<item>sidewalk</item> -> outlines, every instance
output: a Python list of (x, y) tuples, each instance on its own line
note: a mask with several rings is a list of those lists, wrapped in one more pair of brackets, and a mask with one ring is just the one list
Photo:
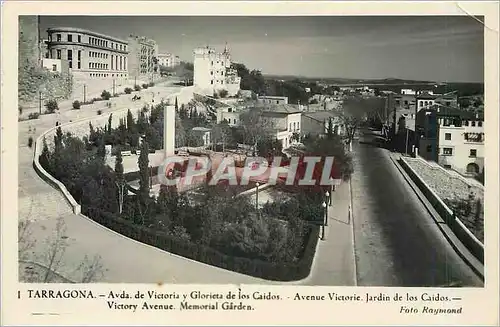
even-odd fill
[(356, 286), (356, 265), (354, 251), (353, 222), (352, 218), (349, 213), (349, 208), (351, 204), (350, 185), (348, 181), (338, 186), (332, 196), (332, 206), (328, 206), (328, 225), (325, 230), (325, 240), (319, 240), (316, 255), (311, 270), (311, 275), (300, 284), (307, 285)]

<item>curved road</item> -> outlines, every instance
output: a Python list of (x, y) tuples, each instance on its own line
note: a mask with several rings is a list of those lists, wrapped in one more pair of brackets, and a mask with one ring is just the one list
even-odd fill
[(482, 287), (483, 283), (457, 254), (440, 232), (434, 221), (389, 157), (389, 152), (370, 143), (376, 140), (376, 136), (367, 130), (362, 133), (360, 141), (353, 144), (355, 172), (352, 181), (353, 209), (358, 286), (395, 286), (408, 287), (471, 286)]
[[(196, 283), (208, 284), (212, 283), (251, 284), (271, 284), (275, 283), (211, 266), (168, 253), (159, 249), (126, 238), (72, 212), (62, 194), (48, 184), (34, 171), (32, 163), (33, 150), (26, 145), (29, 135), (35, 139), (46, 130), (54, 126), (56, 121), (63, 124), (73, 120), (96, 116), (96, 108), (83, 107), (79, 110), (71, 110), (71, 103), (61, 109), (59, 114), (44, 115), (39, 119), (19, 122), (18, 201), (19, 219), (25, 219), (30, 221), (29, 233), (31, 233), (30, 240), (36, 240), (37, 244), (29, 253), (29, 259), (45, 264), (47, 260), (47, 251), (49, 247), (44, 240), (54, 235), (55, 228), (58, 218), (62, 218), (65, 224), (64, 237), (69, 245), (62, 256), (62, 262), (56, 269), (58, 273), (75, 281), (81, 281), (83, 271), (76, 269), (84, 262), (89, 263), (95, 255), (99, 255), (102, 269), (96, 278), (98, 282), (119, 283)], [(141, 93), (143, 97), (143, 102), (130, 103), (130, 95), (112, 99), (119, 104), (111, 108), (101, 108), (104, 114), (125, 108), (137, 109), (152, 98), (149, 91), (160, 91), (160, 96), (175, 93), (178, 87), (157, 85)], [(59, 248), (58, 255), (63, 252)]]

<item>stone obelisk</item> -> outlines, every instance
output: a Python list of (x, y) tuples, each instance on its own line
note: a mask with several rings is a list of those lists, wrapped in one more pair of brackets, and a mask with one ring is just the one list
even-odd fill
[(174, 155), (175, 147), (175, 106), (165, 106), (164, 113), (164, 129), (163, 133), (164, 143), (164, 152), (165, 158), (169, 157)]

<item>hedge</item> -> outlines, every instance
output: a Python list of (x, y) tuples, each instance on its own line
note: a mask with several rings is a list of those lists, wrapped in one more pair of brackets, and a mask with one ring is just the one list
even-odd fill
[(264, 279), (279, 281), (293, 281), (302, 279), (308, 277), (314, 257), (319, 235), (319, 226), (308, 226), (308, 230), (306, 235), (307, 241), (301, 259), (295, 263), (275, 263), (240, 257), (229, 256), (209, 247), (188, 241), (179, 239), (168, 234), (135, 224), (132, 222), (119, 217), (115, 214), (105, 212), (95, 208), (90, 208), (84, 212), (95, 221), (123, 235), (138, 241), (187, 258), (228, 270)]

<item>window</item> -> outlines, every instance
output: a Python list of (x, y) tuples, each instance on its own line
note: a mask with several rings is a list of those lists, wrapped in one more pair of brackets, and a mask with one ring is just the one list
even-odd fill
[(446, 101), (445, 105), (446, 103), (446, 106), (450, 106), (451, 104), (451, 102), (450, 101)]
[(451, 148), (443, 148), (443, 155), (449, 155), (449, 156), (453, 155), (453, 149)]
[(475, 149), (470, 149), (470, 152), (469, 157), (476, 158), (477, 154), (477, 150)]
[(212, 76), (214, 74), (212, 70), (210, 73)]
[(52, 71), (55, 71), (53, 72), (57, 71), (57, 66), (58, 65), (54, 64), (52, 66)]
[(72, 68), (72, 61), (70, 60), (68, 64), (69, 64), (69, 68)]
[(80, 62), (81, 58), (81, 50), (78, 50), (77, 57), (78, 55), (78, 59)]
[(78, 61), (77, 68), (80, 69), (81, 69), (81, 63), (82, 62)]
[(214, 81), (212, 79), (211, 82), (212, 86), (214, 83)]
[(478, 121), (478, 127), (482, 127), (482, 121)]
[(114, 68), (113, 64), (113, 60), (114, 56), (112, 54), (111, 57), (111, 69), (114, 69), (113, 66)]
[(56, 40), (57, 42), (61, 42), (61, 34), (57, 34), (56, 36)]
[(72, 34), (68, 34), (67, 37), (67, 41), (69, 42), (73, 42), (72, 39)]
[(432, 145), (427, 145), (426, 148), (427, 153), (428, 152), (432, 152)]
[(423, 107), (423, 101), (419, 101), (421, 107), (422, 105)]
[(408, 105), (408, 100), (405, 100), (404, 103), (406, 105)]
[(451, 119), (445, 118), (443, 120), (443, 125), (446, 126), (450, 126), (451, 124)]
[(77, 35), (77, 40), (80, 44), (81, 42), (81, 35)]
[(476, 122), (475, 121), (471, 121), (471, 126), (474, 127), (476, 126)]
[(445, 163), (444, 168), (451, 169), (451, 165), (446, 165)]
[(57, 59), (61, 59), (62, 56), (61, 51), (59, 48), (57, 51)]
[(445, 140), (451, 140), (451, 133), (445, 133)]
[(72, 60), (72, 50), (68, 49), (67, 52), (67, 58), (68, 60)]
[(463, 126), (469, 126), (469, 122), (466, 120), (463, 121)]

